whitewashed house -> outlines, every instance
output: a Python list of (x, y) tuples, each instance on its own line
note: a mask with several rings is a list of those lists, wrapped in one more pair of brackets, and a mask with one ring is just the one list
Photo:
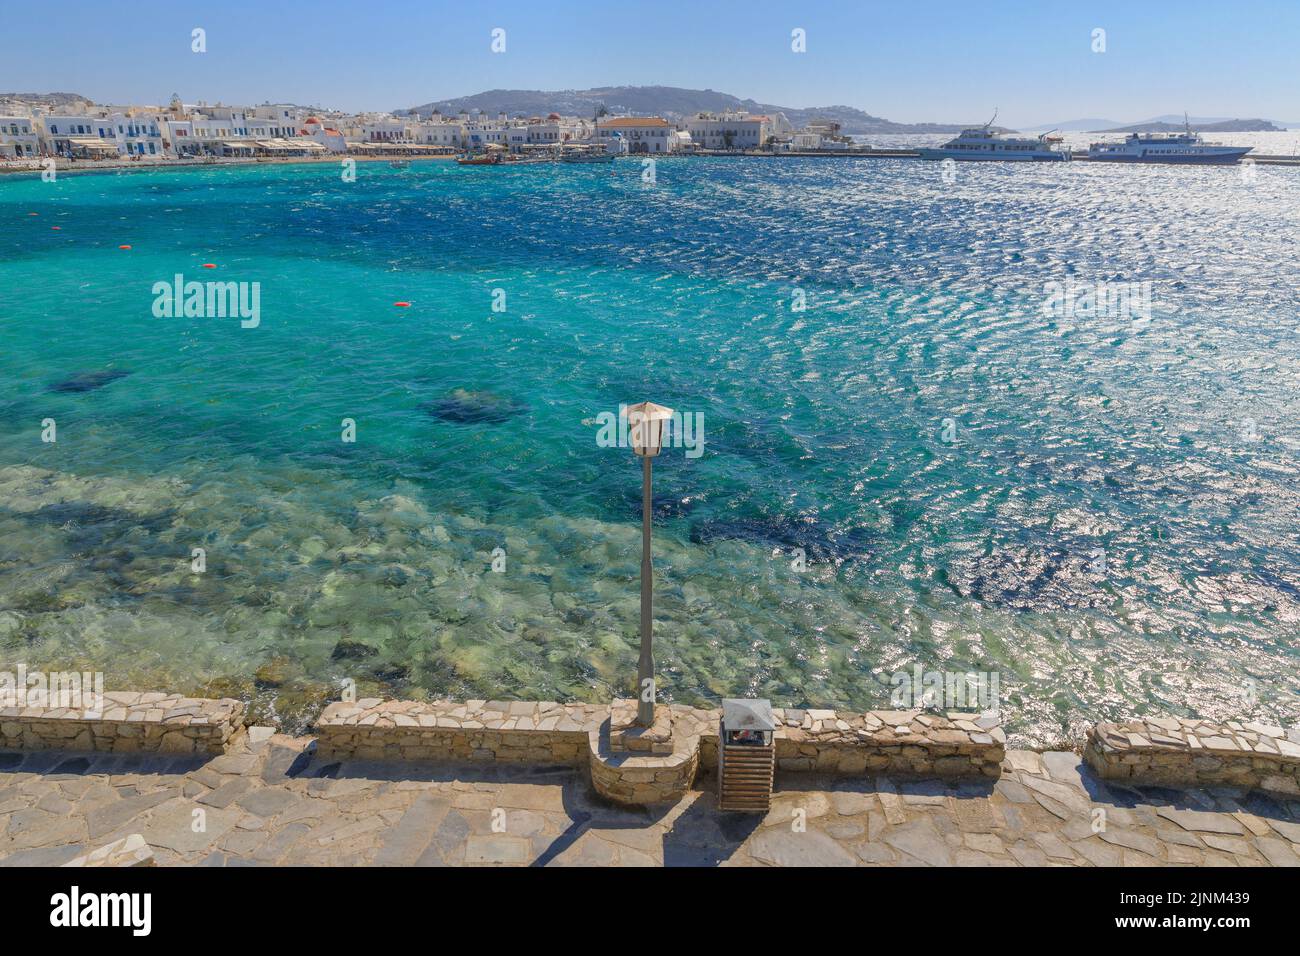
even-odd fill
[(0, 117), (0, 159), (31, 158), (40, 155), (41, 151), (39, 131), (30, 116), (7, 115)]
[(677, 140), (674, 127), (661, 117), (617, 117), (600, 119), (597, 136), (603, 142), (621, 137), (626, 144), (627, 151), (632, 154), (655, 153), (670, 153), (676, 150)]
[(702, 112), (686, 122), (693, 144), (703, 149), (724, 150), (753, 150), (763, 147), (773, 133), (772, 119), (764, 115), (753, 115), (746, 113), (729, 113), (715, 114)]
[(413, 124), (412, 135), (417, 144), (456, 149), (462, 148), (466, 141), (466, 127), (462, 122), (446, 119), (436, 114), (429, 119)]

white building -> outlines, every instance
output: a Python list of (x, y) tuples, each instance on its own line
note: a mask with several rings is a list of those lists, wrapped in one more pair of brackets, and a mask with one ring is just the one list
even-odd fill
[(361, 125), (363, 141), (375, 143), (400, 142), (413, 142), (412, 125), (408, 120), (389, 116), (371, 118)]
[(765, 146), (775, 130), (772, 119), (764, 115), (754, 115), (746, 113), (700, 113), (686, 122), (693, 144), (704, 149), (729, 150), (754, 150)]
[(459, 149), (466, 145), (466, 126), (462, 122), (445, 119), (437, 115), (412, 125), (412, 139), (419, 144)]
[(110, 113), (107, 118), (111, 126), (121, 155), (159, 158), (165, 155), (163, 131), (163, 120), (160, 114), (140, 109), (129, 108)]
[(0, 116), (0, 159), (23, 158), (37, 157), (41, 152), (40, 135), (31, 116)]
[(620, 137), (625, 141), (628, 153), (669, 153), (675, 151), (678, 140), (673, 126), (660, 117), (618, 117), (601, 119), (598, 126), (598, 135), (601, 142)]
[(309, 116), (304, 120), (302, 128), (297, 131), (297, 136), (301, 138), (307, 138), (326, 147), (331, 153), (345, 153), (348, 147), (345, 137), (338, 129), (328, 126), (320, 119), (314, 116)]

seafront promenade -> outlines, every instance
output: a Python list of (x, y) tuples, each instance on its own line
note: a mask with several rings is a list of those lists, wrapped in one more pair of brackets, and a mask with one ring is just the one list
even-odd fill
[(723, 814), (715, 808), (715, 778), (705, 773), (680, 803), (646, 808), (621, 808), (598, 797), (582, 771), (563, 765), (433, 764), (326, 759), (316, 755), (314, 738), (281, 736), (268, 728), (251, 728), (220, 757), (77, 753), (53, 750), (0, 753), (0, 866), (61, 865), (137, 834), (121, 857), (132, 864), (235, 866), (257, 865), (754, 866), (1300, 866), (1300, 801), (1226, 787), (1186, 790), (1121, 786), (1098, 779), (1076, 753), (1009, 751), (999, 779), (946, 780), (869, 774), (848, 778), (811, 774), (781, 775), (767, 815)]
[(846, 712), (774, 708), (775, 788), (754, 813), (723, 812), (719, 806), (719, 711), (660, 704), (653, 725), (611, 750), (611, 741), (636, 711), (632, 700), (606, 706), (528, 701), (336, 701), (321, 715), (313, 735), (291, 736), (263, 726), (245, 727), (241, 702), (149, 693), (112, 693), (93, 711), (17, 703), (0, 712), (0, 866), (35, 865), (619, 865), (1300, 866), (1300, 741), (1296, 731), (1266, 724), (1163, 718), (1095, 725), (1078, 751), (1007, 750), (996, 716), (962, 712), (900, 711)]

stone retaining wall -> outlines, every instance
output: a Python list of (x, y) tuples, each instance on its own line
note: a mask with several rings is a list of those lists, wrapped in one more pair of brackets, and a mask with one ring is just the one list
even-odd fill
[(473, 700), (465, 702), (384, 701), (370, 697), (353, 703), (339, 702), (328, 705), (317, 722), (317, 753), (335, 758), (558, 763), (580, 766), (587, 762), (588, 734), (608, 717), (609, 708), (596, 705), (525, 701), (512, 702)]
[[(432, 760), (494, 760), (586, 764), (600, 751), (599, 732), (612, 713), (609, 706), (518, 701), (423, 702), (366, 700), (328, 705), (317, 724), (318, 753), (336, 758)], [(777, 708), (773, 711), (778, 723), (776, 745), (779, 770), (851, 775), (882, 772), (901, 775), (998, 776), (1005, 753), (1005, 736), (994, 718), (965, 713), (931, 714), (915, 711), (877, 711), (863, 714)], [(676, 705), (660, 705), (673, 717), (674, 752), (682, 748), (678, 737), (691, 737), (701, 768), (716, 769), (720, 711)], [(628, 767), (630, 758), (619, 758)]]
[(1120, 723), (1099, 723), (1090, 729), (1083, 756), (1102, 778), (1152, 785), (1191, 786), (1233, 785), (1300, 796), (1300, 727), (1287, 730), (1277, 726), (1229, 721), (1223, 725), (1201, 720), (1156, 717)]
[(222, 754), (231, 738), (243, 727), (244, 703), (230, 699), (213, 700), (182, 697), (178, 694), (115, 692), (103, 694), (102, 710), (97, 713), (81, 709), (27, 706), (0, 707), (0, 749), (56, 749), (90, 751)]
[(861, 714), (824, 710), (772, 709), (779, 726), (776, 736), (777, 767), (783, 771), (806, 771), (851, 775), (882, 772), (893, 774), (935, 776), (1000, 776), (1006, 740), (996, 718), (955, 711), (944, 715), (915, 711), (874, 711)]

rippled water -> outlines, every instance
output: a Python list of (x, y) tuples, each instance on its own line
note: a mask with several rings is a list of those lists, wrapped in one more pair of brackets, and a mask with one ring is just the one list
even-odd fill
[[(784, 705), (885, 706), (898, 669), (998, 671), (1008, 726), (1024, 740), (1051, 741), (1094, 719), (1143, 712), (1296, 718), (1300, 582), (1298, 503), (1300, 345), (1299, 170), (1263, 166), (1247, 181), (1235, 169), (976, 164), (945, 183), (939, 165), (885, 160), (664, 159), (647, 185), (640, 164), (483, 170), (446, 163), (361, 164), (351, 185), (329, 164), (0, 179), (0, 653), (33, 666), (100, 666), (110, 685), (202, 688), (255, 696), (290, 721), (349, 677), (366, 693), (602, 699), (629, 691), (636, 666), (639, 470), (627, 449), (597, 447), (597, 415), (645, 397), (704, 417), (704, 456), (669, 449), (656, 463), (657, 656), (663, 696), (683, 702), (757, 693)], [(154, 318), (152, 285), (174, 276), (261, 283), (261, 326), (244, 330), (234, 318)], [(1044, 316), (1046, 283), (1150, 282), (1151, 316)], [(191, 572), (192, 548), (206, 549), (206, 573)], [(45, 418), (57, 422), (57, 443), (40, 441)], [(356, 421), (356, 442), (340, 441), (342, 419)], [(495, 548), (505, 549), (505, 573), (490, 570)]]

